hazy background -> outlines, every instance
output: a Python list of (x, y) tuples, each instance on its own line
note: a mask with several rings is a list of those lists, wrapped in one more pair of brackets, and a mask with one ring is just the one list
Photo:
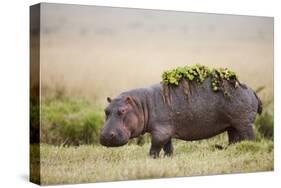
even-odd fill
[(179, 66), (198, 63), (218, 67), (228, 67), (237, 72), (241, 81), (246, 83), (254, 89), (260, 86), (267, 86), (259, 95), (264, 99), (273, 98), (273, 18), (265, 17), (240, 16), (182, 12), (103, 7), (53, 4), (42, 4), (41, 11), (41, 36), (40, 51), (42, 96), (50, 96), (59, 90), (70, 96), (80, 96), (95, 100), (97, 103), (104, 104), (106, 96), (115, 96), (123, 91), (156, 83), (160, 81), (162, 72), (167, 69)]

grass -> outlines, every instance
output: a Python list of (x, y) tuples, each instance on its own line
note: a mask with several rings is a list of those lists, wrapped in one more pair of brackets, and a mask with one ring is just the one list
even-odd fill
[[(98, 145), (93, 146), (87, 145), (83, 145), (78, 147), (70, 146), (72, 147), (53, 146), (45, 144), (41, 144), (40, 148), (41, 152), (41, 182), (43, 185), (50, 184), (61, 184), (78, 183), (95, 182), (119, 180), (142, 179), (168, 177), (190, 176), (248, 172), (267, 171), (273, 170), (273, 141), (263, 139), (258, 142), (250, 142), (246, 141), (230, 146), (227, 145), (227, 136), (224, 134), (211, 139), (193, 142), (187, 142), (174, 140), (175, 151), (173, 156), (169, 158), (163, 157), (163, 151), (159, 159), (153, 159), (148, 156), (149, 143), (146, 143), (142, 146), (132, 144), (116, 148), (108, 148)], [(224, 149), (220, 150), (215, 148), (215, 144), (223, 145)]]

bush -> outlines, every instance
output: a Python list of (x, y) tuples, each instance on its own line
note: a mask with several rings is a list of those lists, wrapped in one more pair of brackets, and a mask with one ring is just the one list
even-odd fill
[(73, 145), (90, 144), (94, 144), (98, 142), (100, 128), (102, 127), (104, 118), (102, 109), (91, 103), (87, 101), (82, 99), (58, 98), (45, 99), (41, 107), (41, 142), (50, 144), (61, 145)]
[(260, 135), (262, 137), (270, 139), (273, 139), (274, 133), (274, 127), (273, 129), (274, 123), (274, 117), (271, 113), (267, 112), (265, 112), (256, 118), (255, 124), (256, 128)]

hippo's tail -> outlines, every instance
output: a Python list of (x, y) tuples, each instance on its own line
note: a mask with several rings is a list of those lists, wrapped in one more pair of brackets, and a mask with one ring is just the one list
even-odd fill
[(258, 109), (257, 110), (258, 114), (261, 114), (263, 109), (262, 103), (259, 97), (257, 96), (256, 92), (253, 92), (255, 96), (258, 101)]

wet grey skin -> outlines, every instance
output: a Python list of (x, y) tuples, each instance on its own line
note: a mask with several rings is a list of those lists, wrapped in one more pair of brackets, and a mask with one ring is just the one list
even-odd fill
[(169, 99), (169, 104), (165, 99), (161, 83), (144, 88), (133, 89), (122, 93), (114, 99), (107, 98), (109, 104), (105, 109), (106, 119), (105, 124), (101, 131), (100, 142), (103, 146), (114, 147), (125, 145), (131, 139), (146, 133), (151, 133), (151, 147), (149, 153), (151, 157), (158, 158), (162, 148), (165, 156), (171, 156), (173, 152), (172, 138), (190, 141), (205, 139), (212, 137), (227, 131), (230, 144), (245, 140), (255, 140), (253, 126), (257, 113), (262, 113), (262, 103), (254, 91), (242, 83), (236, 88), (227, 82), (224, 83), (229, 95), (226, 97), (222, 91), (214, 92), (211, 87), (211, 81), (208, 77), (201, 85), (195, 82), (190, 82), (189, 87), (189, 95), (185, 93), (182, 84), (178, 86), (170, 86)]

